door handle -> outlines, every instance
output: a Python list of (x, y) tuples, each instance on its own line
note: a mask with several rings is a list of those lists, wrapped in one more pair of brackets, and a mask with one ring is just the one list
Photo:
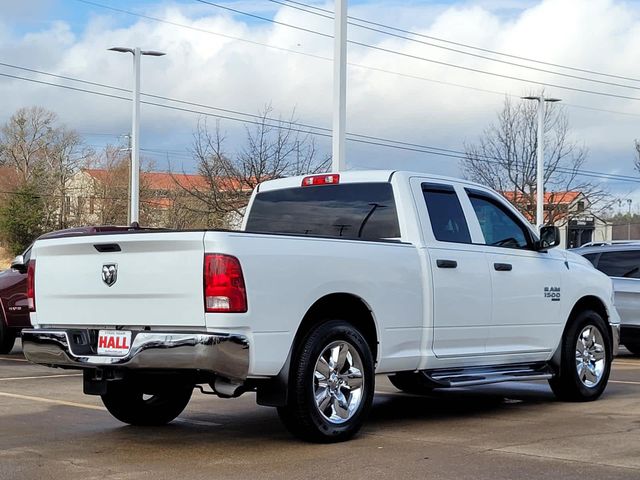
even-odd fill
[(453, 269), (457, 268), (457, 261), (452, 260), (448, 260), (438, 259), (436, 262), (437, 267), (440, 268), (449, 268)]
[(494, 263), (494, 269), (497, 271), (511, 271), (512, 269), (512, 264), (504, 263)]

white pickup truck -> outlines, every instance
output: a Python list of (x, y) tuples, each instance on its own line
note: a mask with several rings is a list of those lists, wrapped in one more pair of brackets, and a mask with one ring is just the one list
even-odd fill
[(258, 404), (275, 406), (288, 430), (305, 439), (326, 442), (348, 439), (360, 428), (372, 404), (376, 374), (386, 374), (399, 390), (420, 394), (434, 389), (510, 381), (548, 380), (558, 398), (576, 401), (596, 400), (605, 389), (618, 343), (619, 318), (612, 304), (612, 281), (578, 255), (554, 249), (559, 235), (555, 226), (542, 228), (540, 240), (525, 218), (494, 191), (465, 181), (408, 172), (361, 171), (274, 180), (259, 185), (252, 196), (241, 231), (138, 231), (97, 234), (36, 241), (28, 268), (28, 294), (33, 328), (22, 333), (25, 357), (36, 364), (84, 370), (84, 393), (100, 395), (106, 407), (118, 420), (139, 426), (169, 423), (183, 411), (195, 388), (227, 398), (255, 390)]

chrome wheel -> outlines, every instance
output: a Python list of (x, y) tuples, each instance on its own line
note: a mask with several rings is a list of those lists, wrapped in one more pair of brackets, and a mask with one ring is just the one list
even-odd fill
[(592, 388), (599, 384), (605, 372), (607, 359), (604, 339), (602, 334), (598, 328), (593, 325), (587, 325), (582, 330), (577, 339), (575, 351), (575, 358), (577, 374), (580, 381), (587, 387)]
[(314, 372), (314, 393), (316, 406), (323, 417), (331, 423), (340, 424), (349, 420), (357, 412), (363, 397), (364, 382), (362, 361), (356, 349), (346, 341), (336, 341), (326, 347), (316, 361)]

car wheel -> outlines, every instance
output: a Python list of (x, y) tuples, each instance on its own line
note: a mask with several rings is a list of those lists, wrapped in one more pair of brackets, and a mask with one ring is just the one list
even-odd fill
[(292, 361), (290, 382), (291, 387), (287, 406), (277, 408), (279, 415), (288, 430), (303, 440), (324, 443), (344, 441), (355, 435), (362, 425), (371, 407), (374, 391), (374, 361), (368, 344), (360, 332), (350, 324), (344, 321), (332, 320), (318, 326), (306, 336)]
[(423, 374), (415, 372), (400, 372), (388, 377), (390, 381), (395, 387), (404, 392), (407, 393), (419, 395), (423, 395), (431, 393), (434, 387)]
[(612, 358), (611, 338), (606, 322), (596, 311), (587, 310), (577, 315), (575, 319), (566, 329), (561, 346), (561, 364), (557, 375), (549, 381), (551, 388), (559, 399), (570, 401), (589, 401), (597, 399), (603, 392), (606, 387), (610, 373)]
[(103, 402), (108, 411), (118, 420), (131, 425), (144, 426), (154, 426), (167, 424), (179, 416), (186, 407), (192, 395), (193, 387), (178, 386), (148, 393), (131, 382), (125, 381), (117, 381), (108, 384), (107, 392), (101, 396)]
[(6, 354), (10, 353), (14, 346), (16, 338), (16, 333), (14, 330), (7, 327), (1, 315), (0, 316), (0, 354)]

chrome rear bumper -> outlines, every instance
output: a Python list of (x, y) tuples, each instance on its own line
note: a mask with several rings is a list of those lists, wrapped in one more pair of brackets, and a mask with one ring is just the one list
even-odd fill
[(48, 366), (68, 368), (95, 368), (118, 367), (134, 369), (179, 370), (196, 370), (215, 373), (233, 380), (245, 380), (249, 369), (249, 346), (247, 338), (241, 335), (202, 333), (183, 333), (142, 331), (133, 333), (132, 345), (128, 354), (124, 356), (109, 356), (81, 353), (81, 349), (70, 340), (70, 332), (63, 329), (29, 329), (22, 331), (22, 347), (25, 356), (30, 362)]

